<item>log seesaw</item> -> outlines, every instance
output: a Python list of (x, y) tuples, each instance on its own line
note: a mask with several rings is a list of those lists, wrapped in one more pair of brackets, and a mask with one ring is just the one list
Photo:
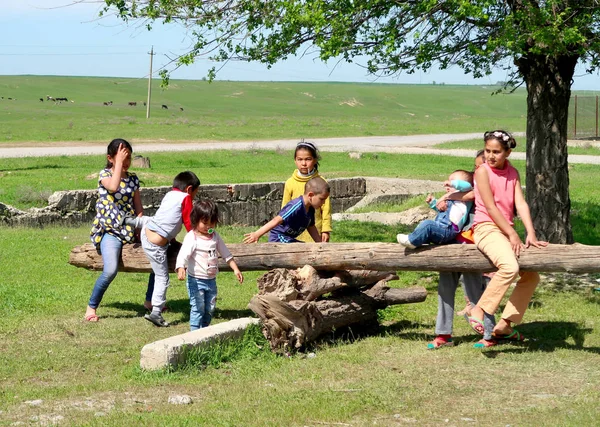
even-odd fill
[[(494, 271), (496, 267), (473, 245), (433, 245), (411, 250), (395, 243), (337, 243), (287, 244), (266, 243), (262, 244), (227, 244), (242, 271), (268, 271), (257, 280), (259, 293), (250, 300), (249, 308), (260, 317), (264, 334), (274, 351), (299, 348), (323, 334), (344, 326), (377, 322), (377, 310), (390, 305), (421, 302), (427, 298), (424, 287), (390, 288), (386, 282), (397, 279), (396, 271), (440, 271), (485, 272)], [(543, 272), (600, 273), (600, 247), (579, 244), (567, 245), (550, 244), (544, 249), (528, 248), (521, 253), (519, 264), (522, 270)], [(151, 268), (140, 244), (123, 246), (119, 271), (134, 272), (151, 272)], [(73, 248), (69, 261), (72, 265), (93, 270), (102, 270), (102, 259), (91, 243)], [(173, 244), (168, 250), (169, 268), (173, 271), (180, 244)], [(223, 272), (229, 270), (228, 265), (221, 260), (219, 267)]]

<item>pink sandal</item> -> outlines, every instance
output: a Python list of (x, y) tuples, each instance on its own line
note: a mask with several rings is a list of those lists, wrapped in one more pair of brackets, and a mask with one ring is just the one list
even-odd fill
[(98, 316), (95, 314), (89, 314), (85, 316), (85, 321), (95, 323), (99, 321), (99, 316)]
[(432, 342), (428, 343), (426, 347), (430, 350), (433, 350), (438, 349), (442, 347), (450, 347), (454, 345), (452, 338), (450, 335), (437, 335)]

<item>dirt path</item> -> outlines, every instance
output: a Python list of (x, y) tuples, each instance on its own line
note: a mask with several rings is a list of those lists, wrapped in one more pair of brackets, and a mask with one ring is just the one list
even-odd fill
[[(382, 152), (416, 154), (434, 154), (463, 157), (473, 157), (475, 153), (471, 150), (459, 149), (435, 149), (430, 147), (444, 142), (458, 141), (481, 138), (481, 133), (468, 133), (464, 134), (443, 134), (399, 136), (330, 138), (312, 139), (323, 152)], [(225, 149), (234, 150), (261, 149), (275, 149), (292, 150), (298, 142), (297, 138), (287, 140), (263, 140), (236, 142), (168, 142), (163, 140), (149, 141), (133, 141), (134, 148), (136, 153), (143, 154), (159, 151), (191, 151)], [(0, 158), (35, 157), (69, 155), (80, 155), (105, 154), (106, 142), (59, 142), (47, 143), (23, 142), (23, 143), (0, 146)], [(569, 155), (569, 163), (600, 164), (600, 156), (582, 155)], [(525, 159), (525, 153), (511, 153), (512, 159)], [(518, 133), (514, 135), (521, 137), (525, 135)]]

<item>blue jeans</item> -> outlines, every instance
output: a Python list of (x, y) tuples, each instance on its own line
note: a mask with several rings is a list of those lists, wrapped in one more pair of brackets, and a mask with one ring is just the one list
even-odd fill
[(187, 275), (187, 284), (188, 294), (190, 298), (190, 330), (193, 331), (210, 325), (216, 304), (217, 290), (216, 279), (200, 279)]
[(442, 244), (449, 243), (455, 240), (456, 236), (458, 235), (458, 231), (454, 229), (452, 223), (442, 223), (431, 220), (423, 220), (408, 237), (411, 244), (417, 247), (430, 243), (437, 244)]
[(100, 243), (100, 250), (103, 262), (103, 271), (102, 273), (95, 283), (88, 305), (92, 308), (96, 309), (100, 303), (106, 290), (117, 275), (120, 255), (123, 244), (119, 238), (105, 232)]
[[(118, 271), (120, 256), (123, 244), (120, 239), (110, 234), (105, 233), (102, 238), (100, 245), (100, 250), (103, 262), (103, 272), (95, 283), (88, 305), (95, 309), (99, 306), (104, 294), (116, 276)], [(146, 299), (148, 302), (151, 298), (154, 286), (154, 274), (151, 274), (148, 281), (148, 287), (146, 293)]]

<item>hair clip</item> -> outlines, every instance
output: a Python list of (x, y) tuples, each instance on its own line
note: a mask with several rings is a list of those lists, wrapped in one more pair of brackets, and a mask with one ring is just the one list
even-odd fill
[(505, 142), (508, 142), (510, 138), (510, 137), (507, 133), (500, 131), (495, 131), (494, 133), (493, 131), (493, 136), (497, 138), (503, 138), (501, 139)]

